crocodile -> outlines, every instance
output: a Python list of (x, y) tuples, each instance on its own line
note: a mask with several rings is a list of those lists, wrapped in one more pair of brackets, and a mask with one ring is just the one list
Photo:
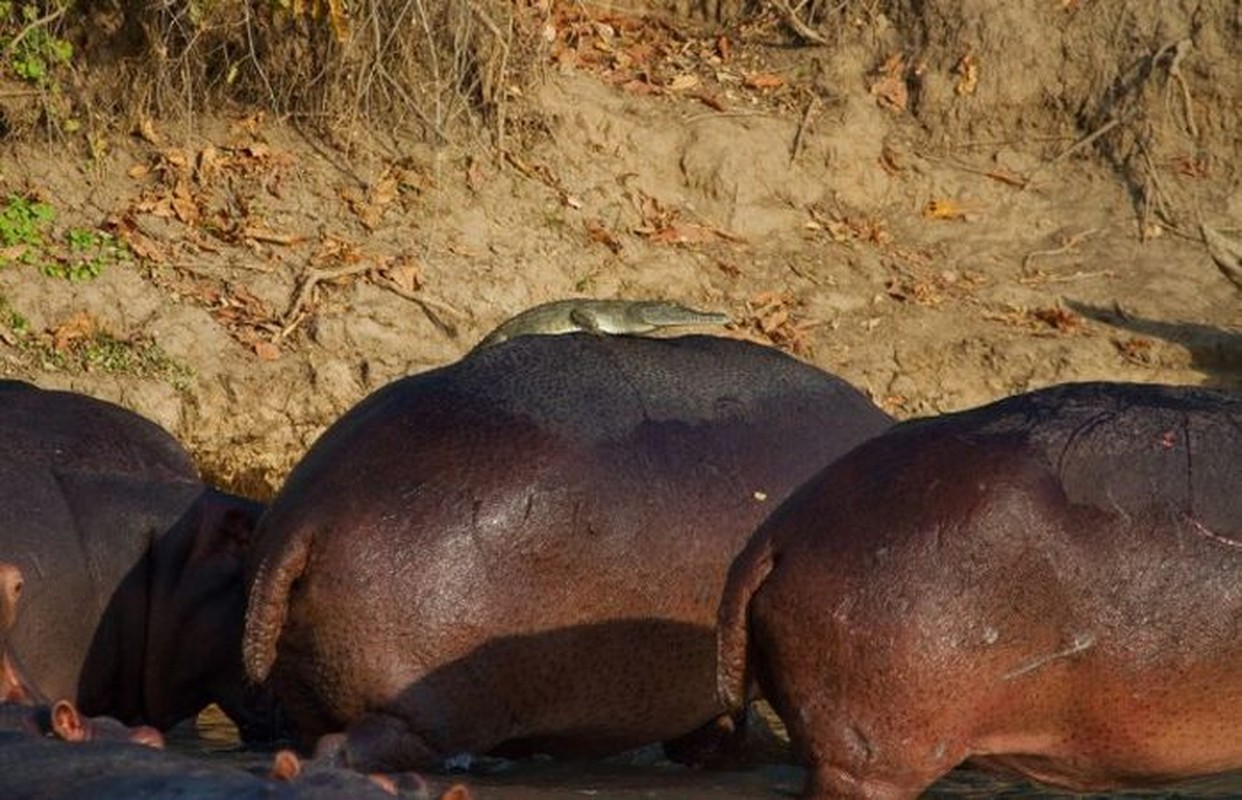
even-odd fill
[(556, 335), (577, 332), (586, 332), (598, 335), (609, 334), (645, 334), (665, 327), (691, 325), (724, 325), (731, 321), (727, 314), (697, 311), (670, 301), (654, 300), (593, 299), (583, 298), (554, 301), (535, 306), (516, 315), (495, 328), (474, 347), (475, 351), (524, 335)]

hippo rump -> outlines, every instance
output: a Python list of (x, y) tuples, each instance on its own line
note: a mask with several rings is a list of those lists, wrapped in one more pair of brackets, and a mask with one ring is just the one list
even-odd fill
[(787, 724), (794, 745), (811, 769), (804, 797), (913, 798), (963, 759), (1079, 791), (1154, 784), (1242, 767), (1242, 742), (1235, 733), (1242, 704), (1242, 397), (1207, 390), (1130, 384), (1074, 384), (1013, 397), (979, 409), (901, 424), (843, 457), (800, 488), (766, 521), (731, 568), (719, 616), (720, 690), (735, 704), (755, 681)]
[(278, 701), (305, 744), (332, 732), (321, 748), (360, 768), (399, 769), (432, 766), (459, 754), (591, 756), (678, 737), (713, 719), (721, 711), (715, 692), (714, 616), (728, 565), (761, 519), (800, 482), (839, 454), (891, 425), (891, 419), (847, 383), (774, 350), (745, 342), (701, 336), (657, 340), (572, 334), (558, 337), (524, 337), (476, 352), (456, 364), (397, 381), (371, 395), (332, 426), (299, 463), (261, 521), (248, 570), (253, 575), (244, 644), (246, 666), (255, 681), (271, 676)]
[(262, 693), (252, 689), (242, 670), (240, 644), (245, 596), (241, 580), (241, 553), (261, 509), (257, 504), (205, 487), (183, 448), (158, 425), (114, 405), (74, 393), (42, 390), (22, 382), (0, 381), (0, 559), (14, 563), (24, 575), (23, 608), (12, 631), (8, 664), (18, 663), (33, 697), (74, 700), (86, 715), (111, 715), (128, 724), (145, 723), (164, 729), (215, 701), (248, 735), (267, 735)]

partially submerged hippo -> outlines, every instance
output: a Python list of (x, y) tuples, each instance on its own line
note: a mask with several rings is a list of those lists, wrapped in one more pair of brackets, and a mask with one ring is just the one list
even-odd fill
[(272, 674), (277, 698), (304, 741), (346, 728), (348, 735), (327, 740), (359, 768), (401, 769), (433, 765), (461, 753), (594, 755), (685, 735), (720, 713), (714, 682), (714, 616), (727, 567), (757, 523), (796, 485), (834, 457), (892, 424), (890, 419), (847, 383), (768, 348), (728, 339), (693, 337), (663, 340), (573, 335), (524, 337), (476, 352), (457, 364), (398, 381), (370, 396), (331, 427), (297, 466), (259, 526), (244, 648), (248, 671), (258, 681)]
[(72, 702), (62, 699), (51, 705), (37, 702), (38, 693), (25, 677), (24, 672), (13, 655), (9, 640), (12, 627), (18, 617), (24, 585), (24, 577), (16, 565), (0, 561), (0, 731), (19, 732), (34, 736), (53, 736), (65, 741), (75, 742), (107, 739), (129, 741), (156, 747), (163, 747), (163, 739), (159, 732), (146, 726), (131, 728), (109, 717), (92, 718), (81, 716)]
[[(196, 800), (391, 800), (396, 793), (355, 772), (338, 769), (310, 769), (292, 778), (262, 769), (253, 771), (234, 766), (114, 741), (95, 741), (72, 745), (50, 739), (37, 739), (0, 731), (0, 796), (7, 800), (128, 800), (135, 798), (192, 798)], [(427, 800), (428, 794), (402, 791), (399, 796), (412, 800)]]
[(804, 797), (912, 798), (965, 758), (1076, 790), (1145, 785), (1242, 767), (1242, 635), (1242, 397), (1207, 390), (1122, 384), (1079, 384), (1030, 393), (974, 410), (900, 425), (838, 460), (801, 488), (769, 518), (731, 568), (720, 614), (721, 691), (736, 704), (753, 677), (782, 717), (811, 770)]
[(69, 392), (45, 391), (16, 381), (0, 381), (0, 558), (18, 565), (25, 577), (24, 608), (12, 633), (11, 648), (38, 696), (71, 699), (88, 715), (109, 714), (129, 724), (147, 723), (164, 729), (216, 701), (247, 735), (266, 736), (268, 709), (260, 692), (251, 688), (242, 671), (240, 643), (245, 598), (241, 582), (241, 553), (261, 509), (257, 504), (205, 487), (181, 445), (156, 424), (112, 404)]
[(163, 736), (156, 730), (148, 726), (129, 727), (110, 717), (84, 717), (69, 700), (60, 700), (52, 704), (39, 704), (31, 705), (13, 702), (0, 702), (0, 731), (25, 734), (36, 737), (52, 737), (67, 742), (104, 741), (122, 741), (145, 745), (159, 749), (164, 746)]

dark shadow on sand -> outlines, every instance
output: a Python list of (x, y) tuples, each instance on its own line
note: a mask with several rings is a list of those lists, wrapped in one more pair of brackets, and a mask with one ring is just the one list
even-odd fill
[(1229, 329), (1194, 322), (1168, 321), (1140, 317), (1112, 308), (1101, 307), (1066, 299), (1065, 306), (1085, 317), (1145, 337), (1155, 338), (1183, 345), (1191, 353), (1193, 366), (1209, 375), (1205, 385), (1232, 390), (1242, 388), (1242, 329)]

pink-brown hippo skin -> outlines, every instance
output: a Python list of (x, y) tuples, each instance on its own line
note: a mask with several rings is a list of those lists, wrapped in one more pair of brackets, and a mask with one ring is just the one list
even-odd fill
[(524, 337), (479, 351), (452, 365), (395, 382), (372, 395), (334, 424), (299, 462), (258, 527), (244, 649), (247, 667), (257, 681), (273, 676), (273, 690), (304, 744), (331, 733), (321, 750), (361, 769), (401, 770), (433, 766), (460, 754), (587, 756), (612, 752), (685, 735), (721, 712), (715, 690), (714, 619), (728, 565), (761, 519), (796, 485), (834, 457), (892, 424), (891, 419), (847, 383), (771, 349), (725, 338)]
[(0, 561), (0, 704), (31, 704), (39, 698), (39, 691), (29, 682), (24, 670), (13, 655), (10, 643), (12, 629), (16, 621), (25, 582), (20, 568), (11, 563)]
[(1017, 396), (976, 410), (902, 424), (844, 456), (800, 488), (766, 521), (731, 568), (720, 614), (720, 690), (735, 704), (756, 681), (786, 723), (793, 743), (810, 768), (805, 798), (915, 798), (941, 775), (966, 759), (1074, 790), (1140, 787), (1242, 767), (1242, 464), (1242, 397), (1207, 390), (1123, 384), (1073, 384)]
[(11, 633), (10, 652), (40, 697), (72, 699), (86, 715), (110, 715), (130, 725), (147, 724), (164, 729), (215, 701), (253, 739), (270, 734), (271, 701), (245, 678), (240, 653), (245, 597), (242, 581), (242, 554), (261, 509), (258, 504), (214, 490), (203, 484), (184, 449), (161, 427), (117, 406), (74, 393), (42, 390), (21, 382), (0, 381), (0, 558), (19, 567), (24, 576), (23, 608)]

